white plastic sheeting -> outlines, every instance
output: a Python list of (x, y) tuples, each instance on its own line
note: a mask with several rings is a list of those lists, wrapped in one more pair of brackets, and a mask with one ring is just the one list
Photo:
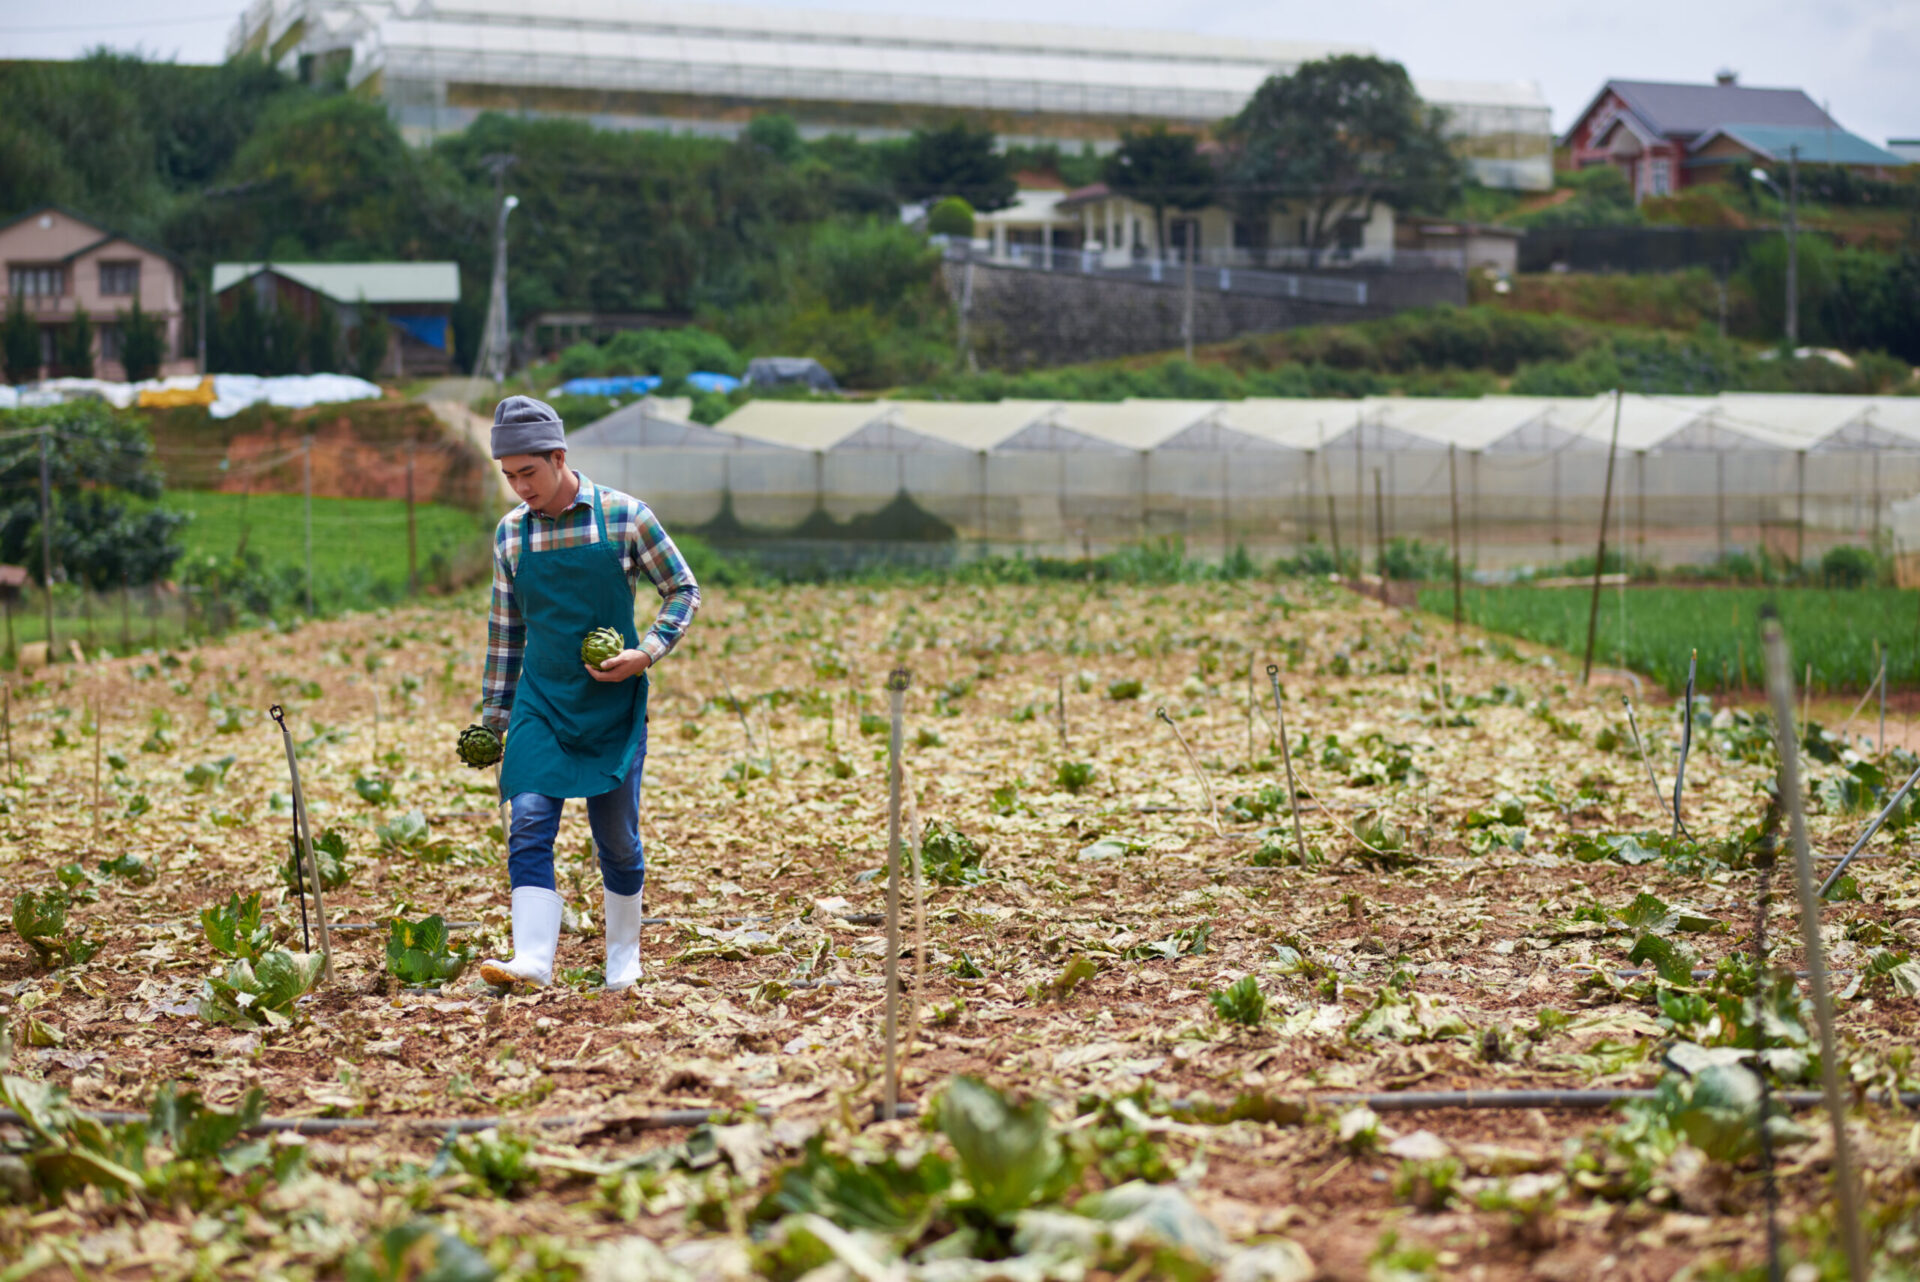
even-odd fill
[[(337, 374), (297, 375), (278, 377), (214, 374), (214, 399), (208, 410), (214, 418), (227, 418), (252, 405), (264, 402), (286, 408), (308, 408), (316, 405), (381, 399), (383, 393), (379, 385), (355, 377)], [(0, 409), (57, 404), (68, 400), (97, 399), (122, 409), (136, 405), (142, 392), (189, 391), (201, 385), (202, 375), (187, 375), (130, 383), (84, 378), (60, 378), (0, 391)]]

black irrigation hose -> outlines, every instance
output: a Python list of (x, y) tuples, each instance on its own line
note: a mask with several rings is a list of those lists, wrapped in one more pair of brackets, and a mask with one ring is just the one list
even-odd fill
[[(831, 914), (833, 920), (855, 925), (884, 925), (885, 915), (877, 913)], [(331, 924), (331, 930), (366, 931), (386, 929), (386, 922), (348, 922)], [(721, 918), (722, 925), (733, 925), (776, 920), (772, 915)], [(682, 918), (644, 917), (640, 920), (643, 925), (678, 925), (691, 923), (692, 919)], [(456, 921), (445, 923), (448, 931), (479, 929), (484, 923), (476, 921)]]
[[(534, 1126), (555, 1129), (591, 1125), (647, 1130), (691, 1128), (721, 1118), (738, 1116), (745, 1110), (685, 1109), (631, 1117), (558, 1116), (453, 1118), (330, 1118), (264, 1117), (242, 1133), (332, 1134), (341, 1132), (374, 1133), (401, 1128), (426, 1134), (471, 1133), (491, 1129)], [(1365, 1106), (1378, 1113), (1438, 1110), (1601, 1110), (1626, 1102), (1656, 1100), (1655, 1089), (1616, 1089), (1531, 1089), (1333, 1094), (1301, 1096), (1299, 1102), (1309, 1107), (1334, 1108)], [(147, 1112), (75, 1110), (75, 1114), (107, 1125), (148, 1121)], [(1793, 1109), (1819, 1108), (1824, 1098), (1818, 1091), (1775, 1092), (1774, 1098), (1781, 1106)], [(1902, 1092), (1895, 1098), (1903, 1108), (1920, 1108), (1920, 1092)], [(16, 1111), (0, 1110), (0, 1124), (25, 1125), (25, 1121)], [(895, 1116), (902, 1118), (918, 1116), (918, 1105), (902, 1101)], [(1887, 1103), (1887, 1092), (1874, 1091), (1865, 1096), (1872, 1103)], [(755, 1106), (749, 1111), (762, 1119), (778, 1116), (774, 1111)]]

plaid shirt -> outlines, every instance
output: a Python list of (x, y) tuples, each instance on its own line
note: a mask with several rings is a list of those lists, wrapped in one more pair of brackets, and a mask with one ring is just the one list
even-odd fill
[[(556, 517), (532, 512), (531, 551), (590, 544), (596, 540), (591, 493), (597, 487), (610, 539), (618, 543), (630, 590), (644, 573), (664, 601), (651, 628), (638, 643), (656, 664), (670, 652), (689, 626), (700, 604), (700, 590), (689, 567), (649, 507), (632, 496), (595, 484), (580, 474), (580, 491), (573, 503)], [(483, 683), (482, 724), (501, 732), (506, 731), (526, 645), (526, 625), (514, 596), (513, 580), (521, 553), (521, 530), (531, 513), (524, 502), (502, 517), (495, 534), (494, 572)]]

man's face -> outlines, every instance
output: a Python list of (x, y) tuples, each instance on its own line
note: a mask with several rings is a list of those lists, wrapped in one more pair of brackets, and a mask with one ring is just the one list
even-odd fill
[(566, 475), (563, 451), (552, 455), (514, 455), (504, 457), (497, 461), (516, 494), (534, 510), (545, 510), (562, 490)]

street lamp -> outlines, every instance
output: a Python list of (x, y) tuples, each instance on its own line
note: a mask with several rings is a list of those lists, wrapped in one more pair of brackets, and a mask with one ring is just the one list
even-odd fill
[(502, 198), (496, 223), (494, 268), (483, 353), (488, 373), (497, 385), (502, 381), (507, 370), (510, 343), (509, 339), (507, 285), (507, 250), (506, 233), (508, 216), (519, 204), (517, 196), (509, 194)]
[(1798, 334), (1797, 311), (1797, 173), (1798, 145), (1789, 148), (1789, 182), (1787, 191), (1783, 192), (1763, 169), (1756, 167), (1749, 172), (1752, 179), (1766, 186), (1786, 202), (1785, 232), (1787, 247), (1785, 338), (1788, 348), (1797, 346)]

